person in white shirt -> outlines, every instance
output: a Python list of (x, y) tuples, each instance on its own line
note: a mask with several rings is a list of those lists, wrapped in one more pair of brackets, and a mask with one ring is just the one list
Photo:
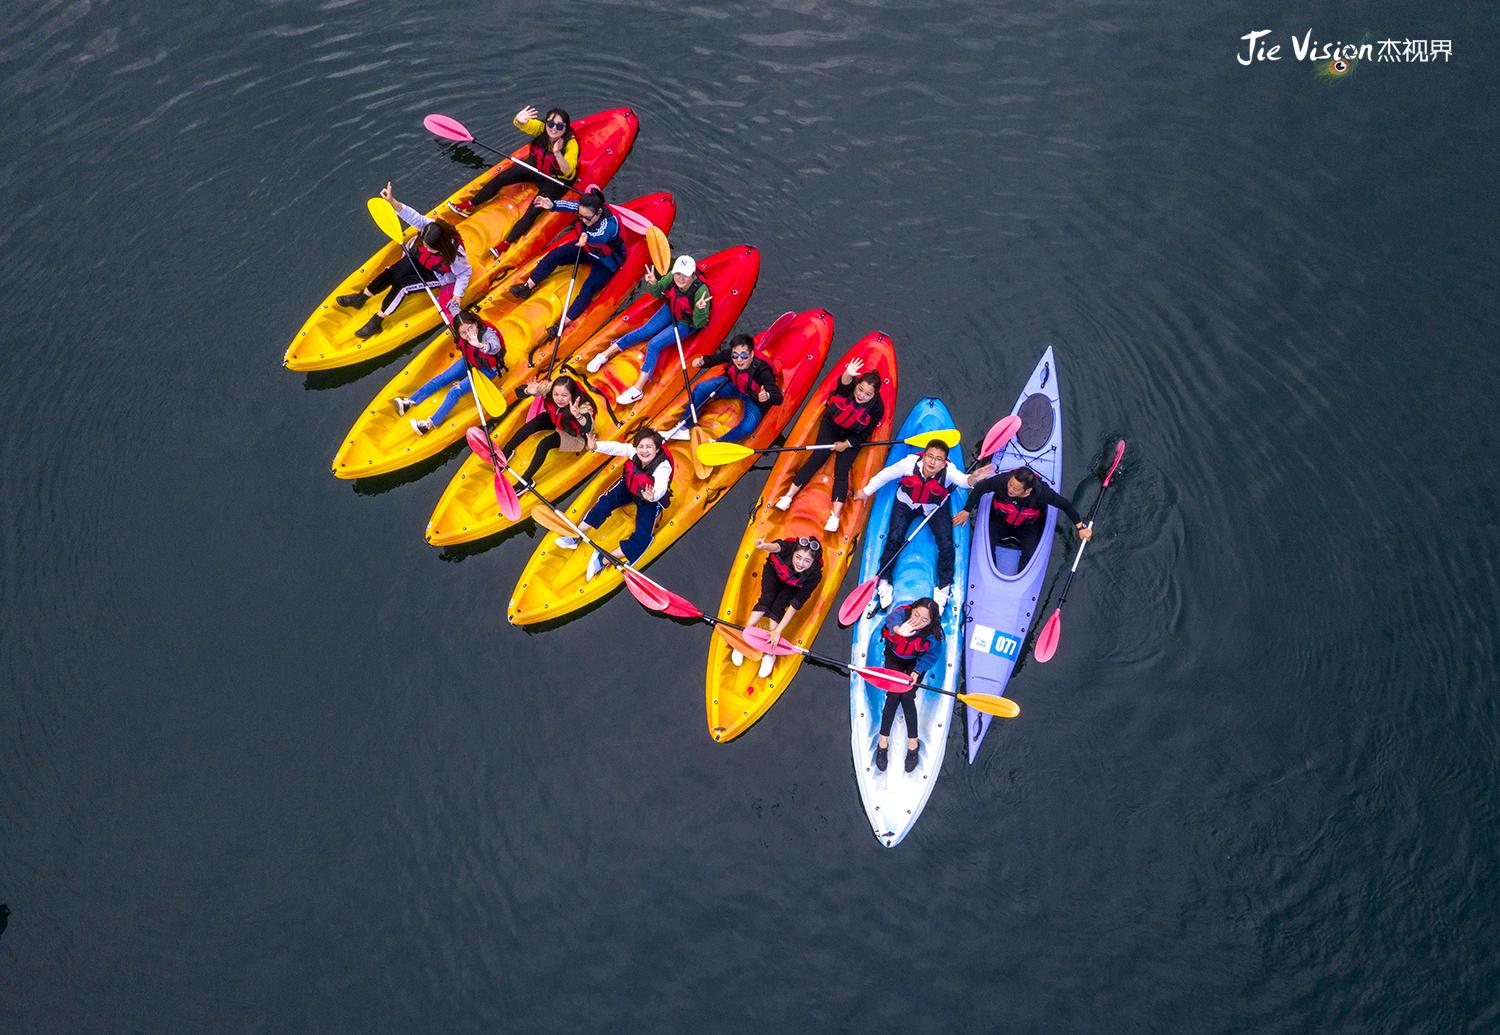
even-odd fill
[[(919, 454), (911, 454), (882, 469), (854, 494), (854, 499), (868, 499), (891, 481), (899, 481), (880, 565), (883, 575), (877, 587), (877, 600), (880, 611), (890, 609), (894, 588), (888, 576), (894, 558), (903, 545), (912, 520), (921, 520), (947, 504), (954, 488), (972, 486), (995, 471), (994, 465), (987, 465), (969, 475), (950, 461), (948, 446), (934, 441)], [(951, 519), (942, 514), (927, 522), (937, 546), (937, 584), (932, 595), (940, 611), (945, 609), (951, 593), (955, 562)]]
[[(628, 505), (635, 506), (635, 529), (613, 552), (628, 563), (633, 563), (645, 552), (653, 538), (656, 522), (671, 499), (672, 460), (662, 436), (647, 427), (637, 432), (630, 443), (607, 441), (591, 441), (590, 448), (599, 453), (626, 457), (621, 481), (604, 494), (586, 513), (579, 528), (586, 533), (601, 526), (615, 510)], [(602, 570), (606, 560), (596, 549), (589, 561), (585, 578), (589, 581)], [(580, 539), (572, 536), (558, 538), (558, 545), (566, 549), (577, 548)]]

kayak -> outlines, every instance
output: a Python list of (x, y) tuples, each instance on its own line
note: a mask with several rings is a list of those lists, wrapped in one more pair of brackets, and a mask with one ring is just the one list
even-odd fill
[[(985, 494), (973, 524), (966, 627), (966, 692), (1003, 695), (1035, 615), (1047, 572), (1057, 517), (1056, 508), (1048, 507), (1044, 518), (1040, 541), (1023, 570), (1019, 568), (1020, 552), (1015, 547), (991, 542), (988, 516), (990, 494)], [(1062, 420), (1058, 373), (1052, 348), (1048, 347), (1035, 367), (1012, 412), (1020, 417), (1023, 425), (1008, 445), (990, 460), (1001, 473), (1025, 465), (1056, 490), (1061, 491), (1062, 454), (1061, 450)], [(966, 741), (971, 765), (990, 723), (991, 716), (966, 708)]]
[[(823, 574), (820, 582), (784, 631), (788, 640), (809, 650), (830, 610), (839, 598), (840, 585), (855, 556), (855, 547), (868, 515), (869, 501), (847, 500), (837, 533), (824, 531), (832, 492), (833, 463), (831, 458), (794, 499), (786, 513), (776, 509), (772, 504), (788, 491), (794, 475), (811, 454), (807, 452), (779, 453), (765, 486), (755, 503), (726, 582), (718, 613), (726, 621), (743, 623), (759, 598), (766, 553), (755, 549), (756, 541), (816, 536), (822, 543)], [(769, 679), (758, 679), (758, 665), (752, 658), (735, 667), (731, 660), (731, 648), (720, 636), (710, 637), (706, 682), (707, 721), (711, 737), (722, 744), (739, 737), (758, 721), (782, 695), (801, 666), (802, 654), (779, 657)], [(870, 441), (888, 440), (894, 424), (898, 366), (892, 341), (877, 331), (858, 341), (836, 364), (816, 390), (787, 436), (787, 445), (816, 443), (826, 399), (837, 385), (849, 360), (862, 359), (864, 370), (882, 374), (883, 419), (870, 435)], [(850, 472), (851, 493), (883, 466), (888, 446), (872, 446), (861, 450)]]
[[(662, 356), (656, 375), (645, 385), (641, 399), (625, 407), (615, 402), (616, 396), (637, 379), (646, 348), (643, 343), (614, 356), (597, 374), (587, 375), (586, 363), (623, 334), (648, 322), (663, 303), (646, 293), (580, 347), (560, 369), (587, 384), (596, 404), (596, 437), (621, 440), (656, 416), (681, 391), (682, 379), (674, 348)], [(521, 517), (512, 523), (498, 511), (490, 464), (471, 453), (445, 488), (426, 526), (426, 541), (435, 546), (445, 546), (503, 533), (527, 520), (538, 498), (530, 492), (520, 495)], [(708, 325), (682, 343), (687, 358), (713, 353), (728, 336), (747, 303), (758, 279), (761, 257), (754, 247), (739, 246), (714, 254), (700, 263), (699, 272), (709, 284), (714, 300)], [(608, 456), (590, 452), (568, 454), (556, 449), (536, 475), (539, 490), (549, 499), (557, 502), (607, 462)], [(513, 406), (490, 434), (492, 441), (501, 446), (527, 421), (528, 406)], [(517, 472), (525, 470), (542, 434), (524, 441), (509, 460)]]
[[(920, 747), (918, 766), (910, 774), (904, 771), (907, 733), (903, 714), (898, 710), (890, 736), (889, 765), (883, 773), (873, 763), (885, 694), (851, 673), (851, 744), (856, 778), (868, 820), (881, 843), (890, 848), (900, 843), (918, 819), (940, 774), (955, 698), (927, 690), (916, 690)], [(942, 616), (942, 659), (922, 681), (949, 690), (957, 690), (962, 643), (960, 637), (969, 550), (969, 525), (953, 527), (955, 555), (954, 591)], [(893, 584), (893, 607), (933, 594), (937, 553), (929, 522), (899, 556), (888, 576)], [(861, 583), (876, 576), (897, 488), (893, 482), (877, 492), (870, 511), (859, 574)], [(867, 613), (853, 626), (851, 665), (884, 665), (885, 650), (880, 631), (888, 612)], [(928, 396), (915, 405), (894, 437), (900, 439), (955, 426), (946, 405)], [(940, 510), (931, 520), (951, 520), (964, 506), (968, 490), (960, 488), (951, 493), (946, 511)], [(887, 462), (892, 463), (918, 451), (904, 444), (893, 447)], [(955, 465), (963, 466), (961, 447), (954, 447), (950, 459)]]
[[(624, 583), (617, 569), (609, 565), (592, 580), (585, 580), (585, 568), (593, 551), (586, 542), (571, 551), (557, 545), (557, 534), (549, 532), (527, 563), (507, 608), (512, 625), (529, 625), (566, 616), (608, 596)], [(784, 401), (768, 410), (758, 426), (741, 444), (753, 449), (768, 447), (787, 425), (811, 388), (826, 359), (834, 324), (831, 314), (821, 309), (802, 312), (765, 341), (757, 341), (757, 353), (772, 363), (783, 391)], [(697, 478), (690, 454), (694, 443), (681, 440), (666, 443), (674, 469), (671, 499), (658, 521), (655, 536), (643, 555), (633, 564), (638, 570), (649, 565), (703, 517), (754, 464), (755, 456), (730, 464), (707, 468), (707, 478)], [(711, 440), (733, 428), (741, 419), (743, 402), (738, 398), (710, 398), (699, 410), (699, 429)], [(624, 458), (614, 457), (579, 494), (566, 513), (576, 525), (599, 498), (620, 481)], [(615, 547), (630, 534), (634, 523), (633, 506), (618, 509), (590, 537), (607, 547)], [(671, 428), (687, 406), (687, 393), (682, 391), (657, 422), (658, 430)]]
[[(361, 291), (375, 275), (400, 258), (400, 247), (390, 241), (332, 290), (295, 335), (282, 362), (294, 371), (317, 371), (345, 366), (384, 355), (440, 325), (440, 318), (425, 292), (411, 292), (385, 321), (382, 330), (363, 341), (353, 335), (377, 310), (379, 298), (370, 299), (360, 310), (338, 307), (335, 297)], [(548, 212), (539, 217), (528, 231), (497, 259), (489, 249), (499, 243), (536, 196), (537, 188), (528, 184), (510, 185), (468, 217), (461, 216), (447, 205), (474, 192), (507, 162), (503, 161), (464, 184), (426, 214), (450, 222), (458, 229), (473, 270), (465, 302), (480, 296), (497, 274), (531, 263), (545, 251), (555, 235), (573, 220), (572, 212)], [(580, 146), (578, 186), (607, 184), (629, 154), (638, 133), (638, 118), (631, 109), (618, 107), (574, 120), (573, 127)], [(515, 150), (513, 156), (522, 157), (530, 141)]]
[[(413, 430), (411, 419), (428, 417), (443, 403), (446, 387), (398, 417), (393, 400), (411, 396), (430, 379), (448, 369), (461, 355), (446, 329), (377, 394), (346, 435), (330, 467), (341, 480), (369, 477), (400, 469), (434, 456), (461, 439), (478, 418), (472, 393), (466, 393), (442, 424), (423, 436)], [(503, 393), (511, 395), (528, 380), (543, 376), (551, 351), (543, 340), (546, 329), (556, 324), (564, 310), (572, 277), (571, 262), (540, 283), (523, 302), (508, 293), (511, 286), (524, 280), (529, 266), (519, 268), (498, 284), (473, 307), (479, 316), (495, 326), (505, 343), (507, 373), (493, 384)], [(625, 230), (626, 253), (622, 264), (576, 321), (568, 323), (557, 349), (560, 359), (572, 353), (608, 320), (639, 282), (649, 261), (644, 236)], [(675, 218), (675, 204), (670, 194), (658, 193), (632, 200), (626, 204), (667, 233)], [(580, 282), (588, 271), (579, 268)]]

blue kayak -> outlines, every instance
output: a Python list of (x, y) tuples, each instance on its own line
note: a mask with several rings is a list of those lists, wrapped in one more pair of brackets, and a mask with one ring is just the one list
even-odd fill
[[(926, 690), (916, 690), (920, 747), (917, 766), (910, 774), (904, 771), (907, 733), (902, 713), (898, 711), (890, 736), (889, 765), (883, 773), (873, 763), (885, 693), (851, 674), (851, 746), (858, 785), (865, 811), (877, 838), (888, 848), (900, 843), (920, 816), (939, 774), (953, 714), (954, 697)], [(969, 525), (954, 528), (955, 572), (952, 596), (941, 616), (943, 659), (923, 681), (956, 691), (961, 657), (961, 618), (969, 552)], [(887, 575), (893, 586), (893, 607), (933, 594), (937, 551), (929, 523), (903, 551)], [(887, 536), (897, 485), (894, 481), (875, 494), (871, 506), (859, 572), (861, 583), (875, 576)], [(888, 611), (867, 612), (852, 628), (852, 665), (884, 665), (884, 644), (880, 632)], [(956, 426), (944, 403), (929, 396), (917, 402), (894, 437), (902, 439)], [(964, 506), (968, 491), (960, 488), (951, 494), (946, 509), (935, 513), (931, 521), (950, 521)], [(919, 451), (905, 444), (892, 448), (888, 465)], [(953, 448), (950, 459), (955, 465), (964, 466), (960, 447)]]

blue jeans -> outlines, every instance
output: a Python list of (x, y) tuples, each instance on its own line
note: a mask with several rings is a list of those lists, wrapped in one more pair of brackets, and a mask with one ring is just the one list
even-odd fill
[(633, 563), (646, 551), (653, 537), (655, 525), (662, 508), (661, 503), (644, 503), (631, 494), (622, 479), (594, 504), (584, 517), (584, 523), (594, 529), (599, 528), (615, 510), (627, 505), (635, 505), (635, 528), (632, 534), (620, 543), (621, 552), (629, 562)]
[[(573, 298), (566, 315), (570, 323), (577, 319), (600, 289), (609, 281), (615, 270), (605, 268), (602, 262), (586, 253), (579, 259), (580, 264), (588, 267), (586, 279), (575, 287)], [(539, 285), (560, 266), (572, 263), (582, 250), (575, 245), (566, 245), (554, 249), (539, 261), (528, 276), (534, 283)]]
[(435, 425), (440, 425), (462, 398), (470, 392), (469, 367), (461, 355), (451, 366), (431, 379), (414, 393), (411, 398), (414, 403), (419, 404), (443, 388), (448, 387), (448, 393), (438, 408), (430, 418)]
[(730, 382), (727, 376), (718, 376), (703, 381), (694, 387), (691, 394), (693, 406), (701, 414), (704, 406), (711, 396), (717, 398), (737, 398), (742, 400), (743, 416), (737, 425), (716, 440), (726, 442), (738, 442), (754, 431), (763, 417), (763, 413), (757, 401), (746, 397)]
[(649, 339), (641, 370), (648, 377), (654, 373), (663, 350), (675, 346), (677, 334), (685, 344), (697, 330), (689, 320), (676, 321), (676, 335), (674, 335), (672, 317), (667, 307), (663, 306), (645, 325), (620, 337), (616, 343), (621, 351)]

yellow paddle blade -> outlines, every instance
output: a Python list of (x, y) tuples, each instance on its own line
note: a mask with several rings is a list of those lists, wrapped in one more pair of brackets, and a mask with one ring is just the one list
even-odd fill
[(393, 207), (382, 197), (372, 197), (367, 202), (367, 208), (373, 220), (383, 233), (394, 242), (401, 243), (404, 233), (402, 224)]
[(957, 695), (959, 700), (975, 710), (999, 717), (1012, 718), (1019, 716), (1020, 712), (1019, 704), (1010, 699), (990, 694), (961, 694)]
[(646, 241), (649, 257), (659, 276), (665, 276), (671, 265), (671, 249), (665, 234), (659, 227), (652, 225), (646, 232)]
[(697, 460), (708, 466), (720, 466), (736, 462), (753, 456), (756, 451), (736, 443), (713, 441), (708, 441), (697, 444), (694, 453)]
[(709, 467), (699, 458), (697, 450), (708, 444), (705, 440), (705, 434), (700, 427), (694, 426), (690, 432), (690, 446), (689, 453), (694, 469), (694, 473), (699, 480), (706, 480), (710, 474)]
[(902, 440), (906, 443), (915, 447), (923, 448), (932, 442), (939, 441), (950, 448), (958, 444), (961, 439), (961, 433), (955, 429), (942, 429), (944, 430), (924, 432), (918, 435)]
[(470, 375), (481, 405), (486, 416), (492, 418), (497, 417), (505, 412), (507, 405), (504, 395), (496, 384), (488, 377), (478, 371), (471, 368)]
[(577, 536), (580, 532), (565, 516), (549, 506), (541, 503), (536, 503), (532, 509), (531, 515), (537, 524), (561, 536)]

